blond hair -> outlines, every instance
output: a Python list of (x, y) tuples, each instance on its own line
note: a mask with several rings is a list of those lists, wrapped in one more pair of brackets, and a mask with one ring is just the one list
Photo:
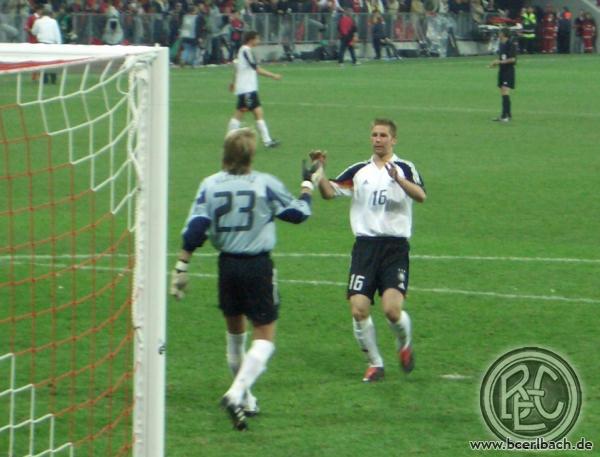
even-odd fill
[(252, 160), (256, 149), (256, 135), (254, 131), (248, 128), (242, 128), (231, 131), (225, 138), (223, 149), (223, 169), (231, 174), (237, 175), (249, 173)]

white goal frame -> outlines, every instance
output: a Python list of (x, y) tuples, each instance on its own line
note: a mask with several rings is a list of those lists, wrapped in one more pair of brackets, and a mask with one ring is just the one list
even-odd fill
[(0, 61), (12, 60), (32, 63), (32, 67), (2, 71), (2, 73), (17, 73), (23, 71), (34, 72), (41, 63), (43, 70), (56, 69), (75, 61), (94, 60), (146, 55), (152, 60), (148, 75), (147, 93), (142, 102), (145, 106), (137, 127), (148, 133), (142, 136), (138, 170), (137, 218), (135, 231), (136, 259), (134, 278), (132, 326), (135, 330), (134, 342), (135, 372), (133, 383), (134, 400), (133, 419), (133, 457), (164, 457), (165, 435), (166, 309), (168, 162), (169, 110), (169, 59), (168, 48), (140, 46), (107, 46), (20, 44), (0, 44)]

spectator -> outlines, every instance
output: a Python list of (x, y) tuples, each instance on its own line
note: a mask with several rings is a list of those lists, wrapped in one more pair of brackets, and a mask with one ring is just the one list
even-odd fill
[(571, 14), (568, 8), (564, 7), (559, 19), (558, 24), (557, 47), (558, 53), (565, 54), (570, 52), (571, 28)]
[(542, 23), (542, 53), (555, 53), (556, 51), (557, 23), (556, 16), (554, 12), (549, 8), (543, 18)]
[(595, 44), (597, 36), (597, 30), (595, 21), (589, 12), (584, 13), (584, 19), (582, 32), (584, 51), (584, 53), (593, 53), (596, 47)]
[(343, 14), (338, 23), (338, 27), (340, 46), (338, 61), (339, 65), (343, 65), (345, 52), (348, 48), (353, 64), (356, 65), (357, 61), (354, 48), (354, 43), (357, 38), (357, 30), (356, 25), (351, 15), (351, 9), (346, 9)]
[(230, 41), (229, 60), (233, 61), (239, 50), (242, 44), (242, 35), (244, 28), (244, 23), (239, 12), (240, 11), (233, 11), (230, 21)]
[(206, 51), (208, 55), (207, 63), (218, 64), (222, 63), (221, 38), (221, 31), (223, 23), (221, 13), (218, 7), (215, 3), (207, 4), (209, 10), (206, 23), (207, 35), (207, 47)]
[(122, 43), (124, 37), (124, 33), (120, 21), (120, 14), (111, 1), (110, 0), (105, 15), (107, 19), (102, 36), (103, 43), (109, 45), (118, 45)]
[(578, 17), (574, 20), (575, 35), (574, 53), (583, 53), (583, 27), (585, 19), (585, 14), (583, 10), (581, 10)]
[(377, 13), (383, 14), (385, 12), (384, 7), (382, 0), (367, 0), (366, 5), (367, 12), (372, 14)]
[[(62, 44), (62, 38), (60, 29), (56, 20), (52, 16), (52, 7), (48, 4), (40, 10), (41, 15), (34, 23), (31, 31), (36, 38), (38, 43), (47, 44)], [(45, 84), (50, 80), (51, 84), (56, 84), (57, 75), (53, 72), (45, 72), (43, 80)]]
[(64, 3), (59, 6), (59, 11), (56, 18), (61, 32), (63, 43), (69, 43), (76, 40), (77, 36), (73, 33), (72, 20), (70, 9), (71, 8), (67, 9)]
[(427, 31), (427, 22), (425, 14), (425, 10), (423, 2), (420, 0), (412, 0), (411, 4), (411, 8), (410, 12), (412, 13), (410, 17), (417, 42), (419, 43), (419, 47), (422, 49), (427, 47), (426, 33)]
[(396, 17), (400, 8), (400, 4), (399, 0), (388, 0), (387, 5), (387, 11), (393, 21)]
[(194, 67), (197, 62), (197, 58), (199, 39), (199, 30), (198, 26), (199, 18), (197, 6), (192, 5), (182, 19), (182, 24), (179, 33), (183, 50), (181, 56), (181, 62), (182, 67), (186, 65)]
[(43, 6), (37, 5), (32, 12), (28, 17), (25, 26), (25, 30), (27, 33), (27, 41), (30, 43), (36, 43), (38, 42), (36, 37), (32, 30), (34, 24), (41, 16), (43, 10)]
[(183, 8), (183, 4), (178, 0), (174, 5), (173, 9), (169, 13), (168, 25), (169, 29), (169, 43), (171, 46), (175, 45), (178, 39), (179, 35), (179, 31), (181, 27), (183, 18), (185, 12)]
[(381, 57), (381, 48), (385, 47), (388, 59), (397, 57), (397, 52), (393, 44), (387, 35), (385, 29), (385, 23), (381, 14), (375, 13), (372, 18), (372, 40), (375, 53), (375, 59), (379, 60)]
[(19, 30), (11, 24), (14, 18), (16, 19), (15, 14), (10, 11), (10, 5), (7, 3), (0, 3), (0, 42), (9, 42), (16, 41), (19, 34)]
[(535, 14), (534, 10), (531, 6), (525, 9), (524, 7), (521, 17), (522, 24), (521, 47), (521, 53), (531, 53), (535, 52), (537, 18)]

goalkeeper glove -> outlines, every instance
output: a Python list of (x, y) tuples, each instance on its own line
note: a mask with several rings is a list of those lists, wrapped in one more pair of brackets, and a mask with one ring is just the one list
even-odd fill
[(171, 279), (170, 294), (178, 300), (185, 298), (185, 293), (189, 280), (187, 272), (188, 267), (188, 263), (181, 260), (178, 260), (173, 271), (172, 270)]
[(314, 162), (309, 166), (307, 166), (307, 161), (305, 158), (302, 162), (302, 180), (305, 181), (312, 181), (313, 174), (317, 171), (320, 165), (319, 163), (315, 162)]
[(318, 185), (319, 181), (323, 178), (323, 170), (326, 160), (326, 151), (318, 150), (312, 150), (309, 155), (311, 162), (311, 166), (307, 168), (304, 160), (303, 163), (303, 180), (310, 180), (314, 185)]

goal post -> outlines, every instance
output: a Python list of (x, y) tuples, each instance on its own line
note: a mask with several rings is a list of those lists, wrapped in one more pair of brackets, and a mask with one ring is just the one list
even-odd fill
[(78, 455), (158, 457), (164, 456), (165, 401), (167, 196), (168, 188), (169, 68), (168, 49), (160, 47), (0, 44), (0, 257), (0, 455), (41, 457)]

